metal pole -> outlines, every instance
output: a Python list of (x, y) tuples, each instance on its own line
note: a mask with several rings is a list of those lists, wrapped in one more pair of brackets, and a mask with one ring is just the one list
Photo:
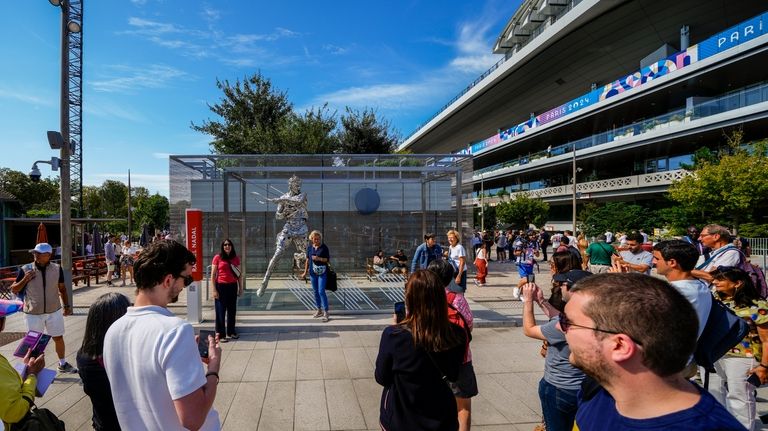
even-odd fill
[(485, 232), (484, 225), (484, 180), (482, 172), (481, 175), (481, 192), (480, 197), (481, 209), (480, 213), (481, 217), (481, 232)]
[(69, 68), (68, 35), (69, 7), (66, 2), (61, 2), (62, 11), (61, 18), (61, 72), (60, 117), (60, 126), (63, 142), (60, 152), (61, 163), (60, 170), (60, 223), (61, 245), (62, 252), (61, 257), (61, 267), (63, 271), (65, 286), (70, 305), (74, 306), (72, 286), (72, 247), (71, 222), (70, 162), (70, 151), (69, 108), (68, 104), (69, 96)]
[(129, 168), (128, 173), (128, 239), (131, 240), (132, 230), (132, 219), (131, 196), (131, 173)]
[(577, 219), (576, 210), (576, 195), (577, 181), (576, 177), (577, 173), (576, 160), (576, 147), (575, 142), (573, 146), (572, 157), (572, 226), (572, 230), (574, 237), (576, 234), (576, 217)]

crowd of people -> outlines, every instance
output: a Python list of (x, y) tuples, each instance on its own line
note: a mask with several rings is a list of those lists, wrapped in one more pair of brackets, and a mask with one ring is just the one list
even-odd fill
[[(757, 425), (755, 386), (768, 383), (768, 358), (762, 358), (768, 342), (768, 302), (753, 275), (744, 269), (745, 241), (735, 241), (725, 227), (709, 224), (700, 231), (691, 229), (685, 239), (650, 243), (641, 231), (615, 236), (607, 231), (590, 244), (580, 235), (528, 231), (512, 233), (496, 250), (497, 260), (516, 262), (520, 281), (509, 285), (519, 288), (523, 309), (523, 334), (541, 341), (545, 372), (537, 387), (544, 421), (539, 429), (554, 430), (674, 429), (709, 430), (753, 430)], [(216, 317), (215, 335), (199, 340), (190, 324), (177, 317), (167, 308), (191, 282), (195, 255), (173, 240), (156, 240), (133, 259), (131, 276), (137, 287), (134, 302), (114, 291), (102, 295), (90, 306), (82, 344), (77, 352), (77, 370), (65, 361), (64, 319), (72, 310), (59, 266), (50, 261), (52, 248), (43, 242), (30, 251), (35, 261), (22, 267), (11, 290), (23, 300), (19, 304), (29, 329), (51, 334), (59, 357), (58, 372), (79, 374), (93, 407), (92, 423), (96, 430), (129, 429), (220, 429), (220, 421), (214, 403), (218, 385), (222, 342), (239, 337), (236, 327), (236, 301), (243, 292), (239, 260), (232, 241), (225, 238), (211, 265)], [(382, 333), (373, 377), (382, 387), (379, 423), (386, 430), (470, 430), (473, 398), (479, 393), (471, 349), (473, 314), (466, 296), (469, 260), (458, 230), (446, 231), (448, 246), (444, 251), (431, 232), (425, 235), (406, 271), (404, 311)], [(692, 355), (717, 300), (749, 324), (749, 333), (715, 364), (706, 390), (694, 381), (698, 371)], [(22, 360), (25, 372), (21, 375), (0, 355), (0, 399), (8, 401), (0, 411), (0, 417), (7, 425), (26, 420), (33, 402), (37, 375), (45, 365), (44, 354), (33, 358), (30, 351)], [(312, 317), (330, 319), (326, 285), (332, 256), (319, 231), (310, 232), (303, 276), (310, 278), (317, 308)], [(552, 283), (548, 296), (530, 275), (549, 246)], [(478, 285), (484, 285), (490, 253), (484, 242), (473, 249)], [(401, 249), (389, 259), (379, 250), (375, 264), (389, 271), (409, 262)], [(0, 309), (0, 330), (14, 309)], [(534, 304), (541, 308), (547, 322), (536, 323)]]

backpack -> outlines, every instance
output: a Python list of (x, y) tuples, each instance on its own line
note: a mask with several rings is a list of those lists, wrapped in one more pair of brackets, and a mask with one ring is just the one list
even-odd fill
[(694, 353), (694, 361), (706, 370), (704, 378), (704, 388), (708, 388), (709, 373), (714, 371), (714, 363), (726, 354), (730, 349), (743, 340), (750, 330), (746, 321), (738, 316), (729, 308), (719, 300), (712, 298), (712, 304), (703, 331), (698, 339)]
[(746, 256), (741, 250), (737, 249), (740, 255), (740, 263), (739, 267), (745, 271), (750, 276), (762, 299), (768, 299), (768, 284), (763, 270), (757, 265), (752, 264)]
[(711, 255), (700, 265), (695, 269), (701, 269), (707, 266), (714, 258), (723, 253), (730, 250), (736, 250), (739, 254), (739, 263), (737, 267), (749, 274), (762, 299), (768, 299), (768, 285), (763, 270), (758, 266), (752, 264), (743, 252), (737, 247), (731, 245), (725, 247), (720, 251)]
[(25, 396), (23, 398), (29, 402), (31, 407), (30, 410), (22, 420), (15, 424), (11, 424), (11, 429), (22, 431), (65, 431), (65, 423), (60, 420), (54, 413), (47, 409), (43, 408), (37, 408), (34, 404), (33, 400)]

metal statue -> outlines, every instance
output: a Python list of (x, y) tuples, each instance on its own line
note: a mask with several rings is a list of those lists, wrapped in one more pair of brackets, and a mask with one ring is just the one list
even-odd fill
[(278, 203), (275, 216), (277, 220), (286, 220), (283, 228), (276, 238), (276, 250), (268, 266), (261, 285), (257, 291), (257, 296), (262, 296), (268, 285), (272, 272), (286, 251), (288, 246), (292, 242), (296, 250), (294, 254), (294, 264), (299, 268), (304, 268), (308, 243), (307, 235), (308, 231), (307, 221), (308, 217), (307, 200), (306, 194), (300, 191), (302, 180), (294, 174), (288, 181), (290, 191), (277, 198), (268, 198), (267, 201)]

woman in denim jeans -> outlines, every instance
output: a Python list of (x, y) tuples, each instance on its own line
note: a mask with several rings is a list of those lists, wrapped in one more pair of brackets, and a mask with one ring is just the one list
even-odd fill
[(327, 272), (330, 256), (328, 247), (322, 243), (322, 234), (315, 230), (310, 233), (309, 238), (312, 244), (307, 247), (305, 269), (302, 278), (306, 278), (309, 273), (311, 284), (314, 291), (317, 310), (313, 315), (314, 318), (322, 318), (323, 323), (329, 321), (328, 302), (326, 292)]

